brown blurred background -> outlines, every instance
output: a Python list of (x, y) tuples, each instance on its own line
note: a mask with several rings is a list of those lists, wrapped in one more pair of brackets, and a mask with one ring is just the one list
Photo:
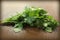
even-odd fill
[[(23, 7), (28, 6), (29, 7), (30, 6), (39, 7), (43, 8), (48, 11), (48, 14), (53, 16), (58, 22), (59, 20), (59, 2), (57, 1), (2, 1), (1, 4), (1, 20), (5, 19), (6, 18), (10, 17), (16, 14), (16, 12), (20, 12), (25, 8)], [(51, 33), (48, 33), (41, 30), (35, 29), (30, 29), (32, 28), (28, 29), (28, 28), (25, 30), (20, 31), (22, 32), (16, 33), (13, 31), (13, 27), (9, 26), (1, 26), (1, 36), (2, 40), (7, 40), (11, 39), (9, 40), (17, 39), (15, 40), (20, 39), (39, 39), (44, 40), (42, 39), (46, 40), (44, 39), (51, 40), (58, 40), (59, 38), (59, 27), (57, 27), (57, 29)]]

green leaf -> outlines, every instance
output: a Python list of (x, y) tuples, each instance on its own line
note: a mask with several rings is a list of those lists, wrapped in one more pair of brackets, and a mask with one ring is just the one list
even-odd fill
[(47, 14), (47, 13), (48, 12), (43, 9), (41, 9), (39, 13), (40, 16)]
[(44, 27), (47, 27), (48, 25), (48, 23), (43, 23)]
[(26, 23), (30, 23), (29, 24), (33, 22), (35, 19), (31, 17), (28, 17), (24, 19), (25, 24)]
[(15, 24), (14, 29), (15, 32), (18, 32), (22, 30), (23, 28), (23, 27), (22, 23), (17, 23), (19, 24)]
[(45, 30), (47, 32), (52, 32), (52, 28), (50, 27), (46, 27)]
[(13, 28), (14, 32), (19, 32), (23, 30), (19, 28), (14, 28), (14, 30)]
[(10, 16), (12, 17), (6, 19), (1, 22), (3, 23), (17, 23), (18, 19), (21, 15), (22, 14), (18, 14), (14, 16)]

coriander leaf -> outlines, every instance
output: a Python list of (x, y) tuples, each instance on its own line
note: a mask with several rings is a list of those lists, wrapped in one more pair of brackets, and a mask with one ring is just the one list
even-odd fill
[(52, 32), (52, 28), (50, 27), (46, 27), (45, 30), (47, 32)]
[(21, 23), (17, 23), (16, 25), (15, 23), (14, 30), (16, 32), (18, 32), (22, 30), (23, 28), (23, 24)]

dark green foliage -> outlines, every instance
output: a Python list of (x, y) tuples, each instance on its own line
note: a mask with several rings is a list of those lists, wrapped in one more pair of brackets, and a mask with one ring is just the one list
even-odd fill
[[(15, 23), (15, 26), (13, 27), (20, 29), (18, 28), (22, 29), (24, 27), (22, 26), (26, 27), (23, 25), (29, 25), (29, 27), (33, 27), (40, 28), (48, 32), (52, 32), (56, 27), (58, 24), (58, 22), (51, 16), (47, 15), (47, 11), (45, 11), (45, 10), (41, 8), (31, 7), (30, 8), (26, 7), (24, 11), (20, 14), (18, 14), (14, 16), (3, 21), (3, 23), (9, 23), (7, 22), (14, 23)], [(18, 29), (18, 31), (19, 31), (19, 30)]]

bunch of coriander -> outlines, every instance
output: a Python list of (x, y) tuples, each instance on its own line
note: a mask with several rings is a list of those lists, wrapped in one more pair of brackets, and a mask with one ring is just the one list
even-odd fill
[[(51, 16), (47, 15), (48, 12), (41, 8), (35, 7), (25, 7), (24, 11), (21, 13), (17, 13), (17, 15), (11, 17), (4, 20), (3, 23), (14, 23), (14, 31), (17, 32), (21, 31), (23, 28), (27, 26), (28, 25), (30, 26), (28, 27), (33, 27), (40, 28), (45, 31), (49, 32), (53, 32), (51, 31), (55, 30), (56, 26), (57, 28), (58, 22)], [(26, 25), (26, 26), (25, 26), (25, 25)]]

